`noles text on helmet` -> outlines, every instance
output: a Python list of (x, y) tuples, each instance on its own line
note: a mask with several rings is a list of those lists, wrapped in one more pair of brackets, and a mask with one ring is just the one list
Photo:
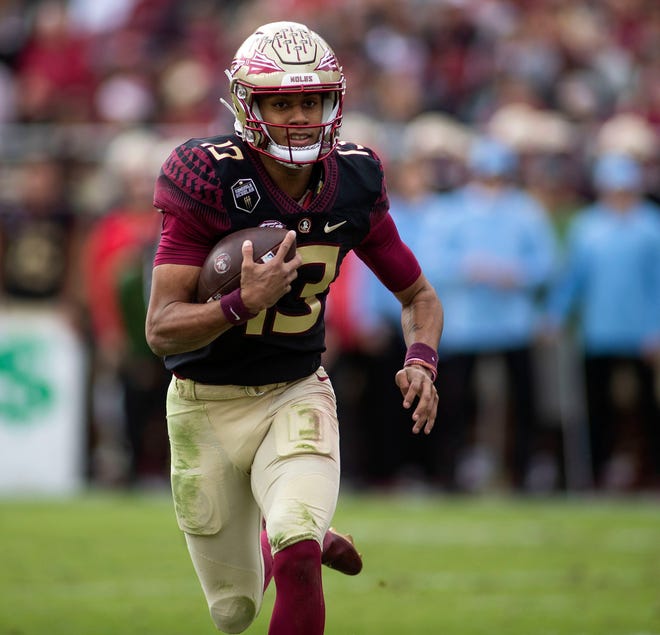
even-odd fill
[[(293, 22), (274, 22), (260, 27), (244, 41), (236, 53), (230, 68), (227, 72), (232, 105), (223, 100), (235, 116), (235, 130), (251, 147), (261, 153), (291, 166), (309, 164), (323, 159), (335, 149), (342, 116), (345, 78), (332, 49), (319, 35), (304, 25)], [(259, 109), (258, 98), (262, 96), (296, 94), (300, 93), (319, 94), (323, 100), (323, 115), (321, 124), (278, 126), (288, 129), (287, 136), (295, 129), (322, 129), (317, 142), (309, 146), (279, 145), (273, 140)]]

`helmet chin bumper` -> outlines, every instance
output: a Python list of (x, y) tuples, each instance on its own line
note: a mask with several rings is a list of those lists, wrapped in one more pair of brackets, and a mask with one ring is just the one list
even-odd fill
[(322, 146), (321, 142), (308, 146), (300, 147), (284, 146), (278, 145), (271, 141), (266, 149), (266, 153), (275, 158), (281, 163), (301, 165), (317, 162), (321, 156)]
[(256, 151), (287, 165), (304, 165), (314, 163), (322, 160), (332, 153), (336, 146), (336, 138), (339, 125), (336, 122), (311, 126), (275, 126), (286, 130), (287, 136), (296, 130), (321, 129), (320, 138), (317, 142), (304, 146), (298, 146), (289, 141), (284, 145), (276, 143), (267, 130), (267, 124), (260, 122), (254, 122), (254, 126), (248, 124), (243, 132), (243, 139)]

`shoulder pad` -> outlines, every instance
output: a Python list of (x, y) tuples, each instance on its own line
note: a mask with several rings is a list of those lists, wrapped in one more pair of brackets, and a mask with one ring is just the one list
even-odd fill
[(175, 148), (162, 166), (161, 174), (156, 185), (155, 202), (160, 207), (159, 200), (166, 189), (175, 188), (181, 195), (191, 199), (200, 204), (214, 207), (219, 204), (221, 195), (220, 182), (217, 176), (211, 155), (200, 145), (191, 140)]

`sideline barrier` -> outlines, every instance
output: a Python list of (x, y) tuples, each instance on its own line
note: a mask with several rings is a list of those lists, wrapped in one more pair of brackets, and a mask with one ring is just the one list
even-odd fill
[(69, 494), (78, 491), (84, 485), (85, 403), (85, 350), (79, 338), (62, 316), (53, 310), (7, 310), (3, 309), (0, 313), (0, 494)]

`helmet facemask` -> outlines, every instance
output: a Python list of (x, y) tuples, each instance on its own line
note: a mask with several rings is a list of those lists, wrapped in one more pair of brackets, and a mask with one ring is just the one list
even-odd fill
[[(291, 167), (309, 164), (322, 160), (335, 150), (341, 121), (345, 79), (331, 49), (319, 36), (302, 25), (287, 22), (262, 26), (246, 41), (236, 54), (231, 70), (226, 72), (229, 78), (236, 132), (255, 150)], [(264, 121), (258, 105), (258, 97), (278, 94), (289, 95), (302, 93), (320, 94), (323, 101), (322, 122), (306, 125), (281, 125)], [(301, 129), (320, 131), (319, 138), (313, 145), (303, 147), (290, 144), (290, 135)], [(268, 127), (286, 128), (287, 145), (277, 145), (269, 134)]]

